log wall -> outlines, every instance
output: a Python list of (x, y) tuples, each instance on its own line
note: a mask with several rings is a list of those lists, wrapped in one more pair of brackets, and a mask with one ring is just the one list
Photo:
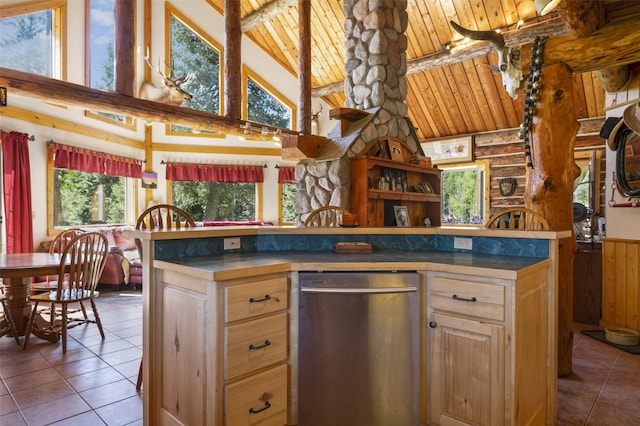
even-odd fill
[[(518, 138), (516, 129), (507, 131), (482, 134), (474, 136), (474, 160), (488, 160), (490, 164), (490, 216), (505, 208), (525, 206), (524, 196), (525, 188), (526, 165), (523, 141)], [(604, 121), (603, 119), (583, 123), (575, 144), (575, 151), (590, 151), (594, 149), (601, 152), (600, 169), (600, 207), (598, 211), (603, 213), (606, 201), (606, 192), (604, 187), (606, 172), (605, 140), (597, 136)], [(516, 178), (517, 186), (513, 195), (504, 197), (499, 191), (499, 180), (506, 177)]]

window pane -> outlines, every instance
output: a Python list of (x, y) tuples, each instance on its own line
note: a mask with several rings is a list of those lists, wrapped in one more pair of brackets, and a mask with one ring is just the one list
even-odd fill
[(196, 221), (210, 220), (231, 221), (255, 220), (256, 204), (256, 187), (254, 183), (201, 182), (196, 181), (173, 181), (172, 188), (172, 203), (184, 210)]
[(115, 30), (114, 13), (114, 0), (91, 0), (89, 29), (90, 43), (90, 63), (89, 67), (90, 81), (90, 87), (112, 92), (115, 90), (114, 73)]
[(282, 184), (282, 219), (283, 223), (291, 223), (295, 222), (296, 214), (296, 195), (297, 189), (295, 184)]
[(186, 107), (216, 114), (220, 114), (220, 75), (220, 54), (214, 47), (179, 20), (172, 16), (170, 21), (171, 41), (171, 50), (170, 55), (171, 61), (172, 79), (189, 75), (189, 80), (183, 88), (193, 96), (192, 102), (183, 104)]
[(75, 226), (95, 224), (120, 224), (125, 223), (125, 184), (126, 178), (64, 169), (54, 169), (54, 226)]
[(52, 9), (7, 18), (0, 20), (0, 66), (8, 68), (41, 75), (49, 77), (53, 77), (53, 36), (52, 31), (53, 13)]
[(291, 128), (291, 110), (276, 98), (263, 89), (248, 77), (247, 84), (248, 120), (283, 128)]
[(484, 172), (478, 168), (459, 169), (449, 171), (443, 170), (441, 177), (442, 179), (442, 224), (480, 224), (484, 223)]

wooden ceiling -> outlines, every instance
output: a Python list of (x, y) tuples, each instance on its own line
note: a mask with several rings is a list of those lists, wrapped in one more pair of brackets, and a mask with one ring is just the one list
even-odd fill
[[(407, 77), (409, 115), (421, 140), (515, 128), (519, 126), (523, 118), (523, 92), (514, 100), (503, 90), (500, 75), (489, 68), (497, 63), (497, 54), (489, 53), (463, 60), (442, 52), (442, 45), (458, 37), (447, 23), (452, 20), (467, 28), (485, 30), (501, 28), (508, 45), (519, 42), (531, 43), (536, 35), (567, 35), (568, 31), (557, 12), (538, 18), (533, 6), (533, 0), (408, 0), (407, 12), (409, 16), (407, 60), (409, 69)], [(345, 78), (344, 64), (343, 0), (312, 0), (312, 95), (319, 96), (333, 108), (344, 106), (343, 82)], [(241, 0), (244, 33), (295, 76), (298, 68), (298, 23), (297, 0)], [(593, 72), (585, 72), (574, 77), (576, 111), (579, 119), (604, 116), (605, 92)], [(607, 12), (610, 20), (625, 18), (631, 14), (640, 16), (640, 2), (632, 1), (606, 0)], [(207, 0), (221, 14), (225, 0)], [(517, 30), (518, 21), (525, 23)], [(269, 14), (271, 7), (278, 12)]]

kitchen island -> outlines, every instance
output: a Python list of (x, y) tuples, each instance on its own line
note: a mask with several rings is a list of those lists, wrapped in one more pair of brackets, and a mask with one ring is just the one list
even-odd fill
[[(559, 239), (567, 236), (565, 232), (541, 232), (448, 228), (373, 228), (333, 229), (241, 227), (221, 230), (133, 231), (130, 235), (143, 239), (144, 279), (144, 424), (191, 424), (224, 425), (247, 424), (297, 425), (298, 273), (304, 271), (416, 271), (420, 276), (419, 294), (420, 300), (418, 391), (419, 424), (439, 424), (451, 421), (480, 424), (554, 424), (556, 413), (556, 296), (557, 268), (554, 261)], [(336, 254), (331, 250), (337, 241), (371, 242), (374, 252), (367, 254)], [(456, 238), (469, 238), (472, 250), (455, 249)], [(225, 239), (239, 238), (233, 250), (224, 251)]]

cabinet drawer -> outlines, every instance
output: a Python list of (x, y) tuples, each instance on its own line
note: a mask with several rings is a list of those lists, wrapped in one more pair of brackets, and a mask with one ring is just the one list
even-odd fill
[(286, 277), (282, 277), (244, 284), (230, 285), (225, 288), (225, 322), (231, 322), (286, 309), (288, 306), (288, 281)]
[(240, 324), (225, 327), (225, 379), (230, 379), (249, 372), (275, 363), (286, 359), (288, 343), (287, 324), (287, 313), (281, 313), (276, 315)]
[(225, 410), (226, 418), (225, 425), (230, 426), (243, 425), (282, 426), (287, 424), (287, 365), (282, 365), (277, 367), (229, 385), (225, 389)]
[(495, 320), (503, 321), (505, 317), (504, 309), (505, 301), (505, 287), (501, 285), (463, 280), (435, 276), (431, 277), (429, 290), (430, 304), (433, 309), (457, 313)]

